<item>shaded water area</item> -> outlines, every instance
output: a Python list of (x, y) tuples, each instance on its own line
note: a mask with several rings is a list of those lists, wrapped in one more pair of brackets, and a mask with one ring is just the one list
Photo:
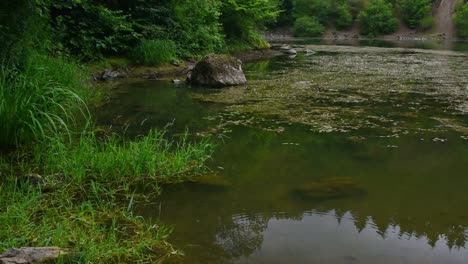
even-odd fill
[(214, 91), (172, 84), (168, 81), (128, 80), (117, 83), (109, 103), (98, 111), (98, 120), (104, 126), (111, 126), (116, 130), (124, 129), (129, 134), (143, 133), (153, 127), (161, 128), (171, 121), (169, 132), (176, 135), (188, 128), (195, 137), (212, 136), (218, 147), (209, 165), (213, 172), (200, 182), (165, 186), (162, 195), (140, 208), (140, 213), (148, 219), (156, 219), (175, 228), (170, 241), (186, 255), (172, 260), (176, 263), (468, 263), (468, 64), (468, 54), (447, 51), (415, 50), (337, 46), (309, 46), (318, 53), (312, 55), (301, 53), (296, 58), (280, 57), (244, 65), (249, 85)]

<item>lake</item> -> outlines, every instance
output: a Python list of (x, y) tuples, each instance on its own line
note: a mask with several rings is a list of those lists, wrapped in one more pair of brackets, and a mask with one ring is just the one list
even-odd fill
[(468, 237), (468, 53), (444, 50), (323, 45), (300, 44), (305, 48), (312, 50), (314, 54), (301, 52), (295, 57), (280, 56), (243, 65), (248, 81), (248, 85), (223, 89), (205, 89), (163, 80), (124, 80), (115, 84), (108, 103), (100, 108), (97, 114), (99, 124), (129, 135), (144, 133), (151, 128), (166, 128), (169, 135), (177, 135), (188, 129), (194, 139), (210, 135), (217, 146), (209, 165), (212, 171), (201, 182), (164, 186), (162, 195), (139, 207), (139, 213), (150, 221), (158, 221), (175, 228), (169, 241), (184, 253), (184, 257), (174, 257), (172, 263), (393, 263), (468, 263), (467, 241)]

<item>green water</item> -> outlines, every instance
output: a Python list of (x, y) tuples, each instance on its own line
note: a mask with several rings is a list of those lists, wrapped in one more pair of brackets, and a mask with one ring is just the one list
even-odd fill
[(127, 80), (116, 85), (109, 103), (98, 112), (100, 124), (131, 134), (143, 133), (152, 127), (162, 128), (169, 122), (168, 132), (176, 135), (188, 128), (195, 137), (211, 136), (219, 146), (210, 164), (212, 183), (190, 183), (163, 187), (163, 195), (140, 207), (140, 213), (148, 219), (156, 219), (175, 228), (170, 241), (186, 255), (172, 259), (173, 263), (433, 263), (468, 263), (468, 54), (454, 52), (327, 46), (309, 46), (318, 53), (308, 56), (301, 54), (294, 58), (281, 57), (244, 65), (249, 85), (219, 90), (208, 90), (162, 81)]

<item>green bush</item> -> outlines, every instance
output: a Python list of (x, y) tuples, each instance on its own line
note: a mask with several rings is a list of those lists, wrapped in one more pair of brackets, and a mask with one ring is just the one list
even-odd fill
[(156, 65), (164, 63), (170, 62), (176, 58), (176, 54), (177, 50), (174, 42), (170, 40), (142, 40), (135, 48), (132, 52), (132, 57), (135, 62), (148, 65)]
[(457, 35), (461, 37), (468, 37), (468, 3), (464, 2), (463, 0), (459, 0), (456, 6), (455, 13), (453, 16), (453, 19), (455, 23), (457, 32)]
[(400, 6), (403, 17), (404, 22), (411, 28), (423, 28), (432, 25), (432, 22), (429, 21), (431, 16), (432, 0), (401, 0)]
[(426, 15), (420, 22), (419, 28), (420, 27), (422, 29), (430, 29), (434, 27), (434, 23), (435, 23), (434, 19), (432, 15)]
[(394, 13), (392, 4), (387, 2), (384, 0), (372, 0), (359, 15), (361, 30), (362, 34), (371, 36), (375, 36), (383, 34), (388, 34), (392, 33), (396, 31), (398, 27), (398, 21)]
[(316, 17), (312, 17), (305, 16), (301, 17), (300, 17), (295, 21), (293, 31), (295, 36), (302, 37), (314, 37), (321, 36), (324, 32), (324, 27), (319, 21)]
[(338, 30), (344, 30), (350, 28), (352, 24), (353, 20), (353, 19), (350, 6), (349, 1), (345, 1), (341, 0), (342, 1), (333, 1), (331, 6), (330, 13), (330, 18), (334, 18), (334, 22), (335, 26)]
[(293, 16), (297, 19), (308, 16), (317, 18), (317, 20), (322, 24), (326, 24), (329, 18), (330, 2), (329, 0), (293, 0)]
[(239, 47), (258, 48), (264, 48), (268, 47), (268, 43), (264, 40), (259, 33), (259, 30), (264, 29), (266, 23), (275, 21), (280, 12), (279, 9), (279, 0), (222, 0), (221, 15), (220, 20), (222, 24), (224, 33), (226, 37), (226, 43), (232, 51), (232, 45), (238, 49)]
[(129, 15), (120, 10), (114, 10), (89, 0), (76, 1), (62, 0), (53, 2), (50, 13), (53, 26), (62, 45), (73, 54), (88, 60), (100, 59), (103, 54), (112, 54), (125, 52), (141, 38), (141, 35), (135, 31), (135, 24)]
[(219, 22), (220, 12), (220, 1), (190, 0), (177, 1), (173, 0), (171, 3), (175, 25), (168, 36), (177, 43), (179, 53), (183, 57), (187, 57), (200, 56), (220, 50), (225, 46), (221, 23)]

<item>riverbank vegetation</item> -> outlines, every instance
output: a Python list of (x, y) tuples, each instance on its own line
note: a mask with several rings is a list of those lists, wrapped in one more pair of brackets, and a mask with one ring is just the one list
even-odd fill
[(187, 134), (180, 138), (172, 138), (154, 130), (132, 139), (116, 135), (111, 132), (96, 134), (89, 108), (99, 101), (99, 90), (91, 83), (88, 71), (78, 62), (95, 60), (111, 54), (128, 56), (132, 55), (143, 63), (162, 63), (207, 47), (192, 41), (184, 50), (180, 41), (185, 36), (177, 35), (173, 40), (165, 37), (149, 38), (151, 30), (158, 30), (157, 25), (139, 24), (122, 10), (112, 9), (110, 0), (107, 6), (90, 1), (34, 1), (1, 2), (0, 17), (0, 59), (3, 63), (0, 67), (0, 210), (0, 252), (12, 247), (35, 246), (56, 246), (71, 249), (73, 260), (85, 263), (101, 263), (157, 261), (177, 252), (165, 240), (171, 230), (153, 221), (146, 220), (133, 213), (136, 204), (159, 192), (161, 184), (176, 183), (201, 175), (206, 171), (205, 161), (210, 158), (213, 146), (208, 140), (189, 141)]
[[(410, 29), (430, 33), (434, 27), (435, 21), (433, 11), (440, 2), (432, 0), (330, 0), (286, 0), (281, 7), (285, 9), (279, 20), (280, 25), (292, 25), (294, 35), (302, 37), (317, 37), (322, 36), (327, 28), (332, 30), (341, 31), (351, 30), (355, 24), (360, 34), (372, 37), (393, 33), (397, 31), (400, 24), (399, 21)], [(459, 36), (463, 36), (466, 22), (465, 8), (467, 4), (465, 0), (460, 0), (457, 6), (454, 18), (458, 30)], [(353, 31), (354, 35), (358, 33)]]
[(455, 14), (453, 15), (453, 19), (455, 23), (458, 36), (465, 38), (468, 38), (468, 2), (463, 0), (459, 0), (457, 3), (455, 10)]
[[(56, 0), (20, 0), (0, 2), (0, 99), (0, 252), (8, 248), (26, 246), (57, 246), (71, 249), (77, 261), (97, 263), (156, 261), (177, 252), (165, 240), (170, 233), (170, 229), (136, 215), (133, 210), (138, 203), (148, 198), (140, 193), (158, 194), (162, 184), (181, 182), (206, 172), (205, 163), (213, 152), (213, 143), (204, 139), (193, 142), (186, 135), (173, 139), (157, 129), (132, 139), (111, 132), (96, 134), (90, 109), (99, 101), (99, 89), (93, 86), (85, 63), (99, 64), (105, 58), (112, 56), (134, 64), (157, 65), (176, 62), (180, 59), (197, 59), (210, 52), (226, 52), (269, 47), (259, 32), (267, 26), (275, 26), (278, 17), (278, 23), (293, 23), (295, 34), (299, 36), (320, 36), (330, 25), (339, 30), (351, 29), (356, 20), (360, 18), (364, 34), (373, 35), (389, 33), (395, 30), (397, 7), (396, 1), (373, 0), (368, 4), (362, 0), (172, 0), (126, 1)], [(402, 1), (403, 13), (415, 18), (406, 22), (417, 28), (427, 24), (427, 1), (420, 0), (425, 6), (422, 13), (413, 14), (412, 1)], [(460, 2), (455, 17), (460, 34), (464, 35), (466, 3)]]

